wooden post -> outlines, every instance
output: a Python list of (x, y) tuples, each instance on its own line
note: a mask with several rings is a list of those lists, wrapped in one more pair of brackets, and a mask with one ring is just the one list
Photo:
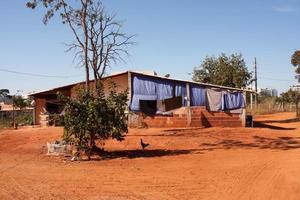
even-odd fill
[(132, 126), (132, 123), (135, 124), (131, 121), (134, 120), (132, 117), (130, 110), (130, 106), (132, 95), (132, 74), (129, 70), (127, 74), (128, 78), (128, 84), (127, 82), (128, 90), (128, 94), (127, 109), (125, 112), (127, 111), (127, 124), (129, 127)]
[(245, 127), (246, 125), (246, 114), (247, 110), (246, 112), (247, 102), (246, 97), (246, 93), (244, 90), (243, 95), (245, 102), (245, 108), (242, 109), (242, 115), (241, 113), (240, 117), (242, 123), (242, 126)]
[(15, 99), (14, 101), (15, 97), (15, 94), (13, 97), (13, 128), (16, 129), (17, 129), (16, 121), (15, 108)]
[(190, 87), (189, 83), (186, 83), (187, 99), (187, 126), (191, 126), (191, 122), (192, 116), (191, 108), (190, 105), (191, 107), (190, 96)]
[(34, 97), (34, 101), (33, 114), (33, 125), (36, 125), (36, 100), (35, 99), (37, 98)]
[(130, 106), (132, 94), (132, 75), (130, 71), (128, 71), (128, 104), (127, 102), (129, 108), (129, 106)]
[[(250, 108), (252, 111), (253, 107), (253, 95), (254, 94), (250, 93)], [(246, 99), (246, 98), (245, 97), (245, 99)]]

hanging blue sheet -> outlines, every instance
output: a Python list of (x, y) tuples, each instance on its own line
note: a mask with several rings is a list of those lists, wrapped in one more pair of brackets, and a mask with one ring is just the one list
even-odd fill
[(187, 94), (186, 89), (186, 85), (185, 83), (181, 83), (177, 82), (176, 84), (175, 82), (175, 96), (181, 96), (182, 98), (182, 105), (185, 106), (187, 105), (187, 100), (184, 98), (187, 96), (186, 92)]
[(245, 100), (243, 95), (242, 92), (236, 92), (232, 93), (226, 92), (223, 97), (224, 99), (224, 110), (232, 110), (242, 108), (246, 107), (245, 106)]
[(196, 84), (190, 84), (190, 88), (191, 94), (190, 93), (191, 99), (191, 106), (205, 106), (206, 104), (206, 89)]
[(157, 100), (156, 88), (156, 84), (155, 80), (150, 77), (137, 75), (135, 75), (133, 76), (132, 91), (132, 97), (131, 102), (130, 109), (134, 111), (139, 111), (140, 109), (140, 104), (139, 100)]
[(174, 97), (173, 96), (173, 94), (174, 82), (168, 80), (160, 79), (156, 79), (155, 82), (156, 92), (157, 96), (157, 100), (162, 100), (166, 99)]
[[(181, 82), (178, 82), (170, 80), (147, 76), (135, 74), (133, 74), (132, 79), (133, 80), (132, 87), (132, 97), (130, 105), (130, 109), (133, 111), (140, 111), (140, 100), (161, 100), (168, 99), (173, 97), (180, 96), (182, 97), (182, 104), (185, 106), (187, 103), (185, 98), (187, 94), (186, 88), (186, 84)], [(197, 91), (200, 89), (196, 90)]]

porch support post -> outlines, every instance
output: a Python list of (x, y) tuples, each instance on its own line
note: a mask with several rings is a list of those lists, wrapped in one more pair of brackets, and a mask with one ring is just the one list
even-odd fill
[(187, 125), (188, 127), (191, 126), (191, 122), (192, 116), (191, 108), (190, 93), (190, 84), (188, 83), (186, 83), (187, 99)]

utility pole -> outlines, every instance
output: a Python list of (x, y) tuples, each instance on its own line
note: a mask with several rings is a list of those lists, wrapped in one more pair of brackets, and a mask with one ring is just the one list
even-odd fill
[(16, 129), (17, 129), (16, 122), (16, 121), (15, 117), (16, 119), (15, 114), (15, 96), (14, 94), (12, 98), (13, 104), (13, 128)]
[(254, 59), (254, 65), (255, 79), (255, 92), (257, 92), (257, 67), (256, 56)]
[(255, 107), (257, 107), (257, 65), (256, 56), (254, 59), (254, 74), (255, 78), (254, 76), (255, 86), (255, 93), (256, 91), (254, 102), (255, 100)]
[(254, 95), (251, 91), (250, 96), (250, 108), (252, 111), (253, 107), (253, 96), (254, 98), (254, 104), (256, 109), (257, 103), (257, 94), (256, 94), (258, 89), (257, 86), (257, 66), (256, 57), (254, 57), (254, 71), (251, 72), (251, 81), (250, 79), (251, 86), (251, 90), (253, 90), (253, 81), (254, 83), (254, 89), (255, 93)]

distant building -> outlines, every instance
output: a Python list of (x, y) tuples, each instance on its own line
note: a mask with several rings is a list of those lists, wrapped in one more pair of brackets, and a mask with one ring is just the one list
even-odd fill
[(259, 94), (263, 94), (268, 96), (277, 97), (278, 95), (278, 91), (276, 89), (268, 88), (259, 88), (258, 91)]
[(5, 104), (4, 102), (0, 102), (0, 111), (12, 111), (13, 109), (13, 108), (12, 104)]
[[(12, 104), (8, 104), (1, 102), (0, 103), (0, 112), (9, 112), (14, 110), (18, 111), (16, 110), (20, 110), (20, 108), (16, 107), (14, 109)], [(33, 110), (33, 107), (26, 107), (21, 110)]]
[(298, 85), (291, 86), (291, 89), (295, 91), (299, 91), (300, 93), (300, 84), (296, 84)]
[(273, 97), (277, 97), (278, 95), (278, 91), (276, 89), (272, 89), (272, 95)]

